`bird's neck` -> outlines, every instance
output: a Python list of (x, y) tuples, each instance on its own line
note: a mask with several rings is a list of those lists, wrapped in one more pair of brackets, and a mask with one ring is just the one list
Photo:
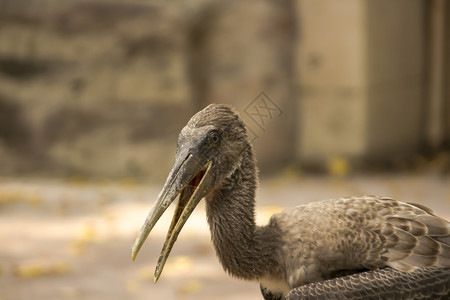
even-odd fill
[(226, 179), (224, 183), (206, 202), (207, 215), (211, 233), (211, 238), (217, 254), (224, 269), (232, 275), (242, 279), (257, 280), (267, 275), (277, 264), (275, 257), (276, 250), (281, 244), (279, 232), (276, 227), (270, 225), (261, 227), (255, 224), (255, 193), (257, 181), (257, 170), (250, 145), (242, 154), (241, 164), (231, 177)]

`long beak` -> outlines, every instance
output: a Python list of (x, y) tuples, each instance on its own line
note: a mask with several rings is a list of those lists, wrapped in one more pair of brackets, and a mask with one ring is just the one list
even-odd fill
[(178, 153), (174, 165), (167, 179), (165, 184), (138, 235), (132, 249), (132, 258), (134, 261), (143, 244), (156, 223), (164, 212), (179, 194), (180, 195), (178, 203), (163, 247), (155, 270), (154, 281), (155, 283), (160, 276), (166, 261), (175, 242), (183, 226), (199, 202), (211, 189), (214, 183), (214, 177), (210, 171), (212, 162), (205, 160), (203, 155), (199, 154), (194, 155)]

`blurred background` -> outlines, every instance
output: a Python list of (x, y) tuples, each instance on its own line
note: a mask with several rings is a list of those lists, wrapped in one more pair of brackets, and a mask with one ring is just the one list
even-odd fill
[(258, 223), (265, 223), (272, 213), (306, 202), (355, 194), (380, 194), (427, 205), (448, 220), (450, 211), (450, 2), (443, 0), (340, 0), (246, 0), (242, 1), (204, 0), (179, 1), (133, 0), (0, 0), (0, 299), (260, 299), (258, 285), (230, 278), (223, 271), (210, 244), (203, 206), (199, 208), (185, 227), (158, 284), (152, 284), (153, 271), (171, 216), (169, 212), (147, 242), (136, 262), (131, 262), (131, 245), (171, 167), (178, 133), (193, 114), (210, 103), (232, 103), (247, 124), (249, 137), (254, 144), (262, 179), (257, 195)]

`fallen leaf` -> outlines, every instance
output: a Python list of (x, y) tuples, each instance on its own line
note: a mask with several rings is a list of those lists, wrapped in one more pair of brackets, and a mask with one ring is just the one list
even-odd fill
[(25, 279), (28, 278), (38, 277), (52, 275), (59, 275), (69, 273), (70, 269), (68, 264), (64, 262), (56, 262), (52, 263), (44, 262), (31, 262), (27, 263), (24, 263), (15, 267), (13, 270), (13, 272), (17, 277)]
[(35, 208), (41, 207), (43, 202), (43, 200), (41, 196), (37, 195), (32, 195), (27, 198), (26, 201), (29, 205)]
[(61, 275), (62, 274), (66, 274), (70, 272), (71, 270), (68, 263), (62, 262), (58, 263), (56, 263), (50, 266), (50, 270), (49, 268), (50, 274), (57, 274)]
[(0, 205), (9, 205), (19, 203), (24, 203), (34, 207), (40, 207), (42, 204), (43, 200), (41, 196), (34, 193), (32, 194), (19, 190), (11, 190), (5, 189), (7, 190), (0, 190)]
[(164, 269), (165, 269), (165, 273), (167, 276), (171, 276), (188, 271), (192, 268), (193, 264), (193, 262), (191, 258), (187, 256), (175, 256), (172, 260), (168, 261)]
[(93, 226), (89, 224), (85, 224), (82, 229), (81, 232), (80, 236), (80, 240), (86, 241), (87, 242), (91, 242), (95, 240), (97, 234)]
[(182, 284), (177, 290), (178, 294), (183, 295), (189, 295), (195, 293), (196, 293), (202, 290), (204, 285), (202, 281), (194, 279), (190, 280), (189, 280)]
[(14, 190), (1, 190), (0, 193), (0, 205), (4, 205), (11, 204), (24, 201), (23, 200), (23, 194), (18, 191)]
[(69, 244), (68, 250), (69, 254), (74, 255), (79, 255), (85, 253), (89, 245), (94, 244), (92, 243), (97, 242), (97, 232), (92, 224), (84, 224), (82, 228), (81, 228), (77, 238)]
[(127, 189), (132, 189), (137, 187), (139, 183), (136, 179), (130, 178), (124, 178), (120, 180), (119, 183), (121, 186)]
[(39, 264), (34, 264), (30, 265), (23, 265), (19, 266), (14, 270), (14, 274), (18, 277), (25, 278), (38, 277), (44, 275), (45, 273), (43, 266)]
[(345, 159), (340, 157), (336, 157), (331, 159), (330, 159), (327, 164), (328, 173), (333, 176), (341, 177), (344, 176), (348, 175), (350, 173), (351, 169), (350, 163)]

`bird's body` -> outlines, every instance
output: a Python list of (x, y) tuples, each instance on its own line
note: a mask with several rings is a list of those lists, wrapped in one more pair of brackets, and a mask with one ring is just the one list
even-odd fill
[[(310, 283), (321, 283), (328, 279), (327, 284), (308, 285), (308, 289), (318, 289), (338, 284), (337, 278), (344, 280), (342, 276), (385, 267), (393, 268), (397, 272), (374, 273), (389, 282), (392, 276), (401, 277), (406, 272), (421, 268), (434, 267), (433, 272), (422, 269), (421, 274), (432, 276), (441, 269), (446, 275), (450, 266), (450, 224), (432, 213), (428, 208), (387, 198), (374, 196), (351, 197), (315, 202), (284, 211), (271, 217), (268, 225), (259, 227), (255, 223), (255, 191), (257, 183), (257, 169), (251, 145), (248, 141), (243, 123), (230, 107), (223, 105), (211, 105), (192, 117), (180, 134), (174, 166), (158, 199), (143, 227), (133, 249), (134, 258), (151, 229), (173, 199), (179, 194), (180, 198), (155, 274), (157, 280), (179, 232), (192, 211), (202, 198), (206, 198), (206, 212), (212, 240), (218, 257), (224, 269), (234, 277), (260, 282), (265, 299), (281, 299), (292, 290)], [(444, 284), (444, 293), (450, 294), (450, 277)], [(348, 280), (365, 279), (357, 276)], [(309, 290), (297, 290), (301, 293)]]
[(371, 196), (360, 196), (309, 203), (273, 216), (270, 221), (271, 226), (277, 226), (281, 231), (282, 240), (281, 259), (280, 263), (286, 266), (285, 277), (281, 280), (287, 284), (287, 289), (282, 291), (285, 296), (289, 290), (309, 283), (322, 281), (344, 274), (356, 273), (362, 270), (380, 268), (387, 266), (404, 271), (410, 271), (419, 267), (450, 266), (450, 247), (434, 239), (448, 233), (449, 224), (443, 220), (414, 205), (383, 197)]

